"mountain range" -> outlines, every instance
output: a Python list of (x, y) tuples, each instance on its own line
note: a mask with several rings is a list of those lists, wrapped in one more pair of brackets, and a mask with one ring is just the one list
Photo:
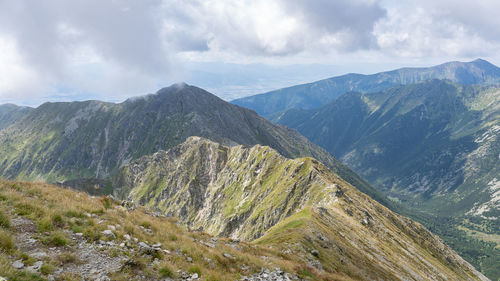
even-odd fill
[[(5, 120), (0, 131), (0, 176), (8, 179), (41, 180), (56, 183), (64, 182), (81, 187), (88, 181), (94, 187), (96, 180), (104, 180), (121, 167), (142, 156), (151, 154), (162, 149), (168, 149), (182, 142), (189, 136), (200, 136), (225, 144), (257, 144), (268, 145), (287, 157), (312, 156), (320, 161), (364, 192), (386, 204), (391, 204), (382, 195), (344, 165), (320, 147), (312, 143), (294, 130), (274, 124), (259, 116), (255, 112), (228, 103), (202, 89), (184, 84), (178, 84), (161, 89), (157, 93), (130, 99), (118, 104), (97, 101), (45, 103), (36, 108), (18, 107), (11, 105), (0, 106), (0, 119)], [(106, 182), (100, 186), (107, 186)]]
[[(489, 268), (491, 276), (497, 279), (500, 275), (497, 264), (500, 260), (500, 225), (498, 219), (500, 214), (499, 181), (500, 89), (498, 85), (500, 74), (497, 67), (483, 60), (478, 60), (468, 63), (446, 63), (436, 67), (415, 69), (403, 69), (371, 75), (347, 75), (289, 88), (248, 98), (258, 104), (250, 107), (259, 110), (259, 105), (268, 106), (273, 102), (257, 102), (260, 98), (272, 100), (279, 92), (291, 99), (294, 95), (292, 89), (303, 91), (304, 97), (322, 97), (322, 101), (315, 104), (279, 104), (292, 107), (279, 111), (266, 111), (272, 121), (296, 129), (314, 143), (318, 144), (351, 168), (388, 197), (411, 210), (406, 214), (420, 221), (444, 238), (477, 266)], [(484, 242), (482, 246), (466, 247), (465, 239)], [(345, 81), (346, 76), (353, 78), (346, 84), (334, 84), (330, 81)], [(429, 77), (446, 79), (432, 79), (415, 82)], [(319, 95), (317, 89), (323, 89), (323, 94)], [(327, 97), (333, 99), (324, 103)], [(347, 84), (356, 86), (345, 88)]]
[[(495, 218), (500, 207), (495, 200), (495, 186), (499, 172), (497, 162), (500, 151), (498, 136), (500, 129), (500, 89), (495, 87), (473, 86), (464, 86), (440, 80), (433, 80), (414, 84), (394, 87), (384, 91), (371, 94), (347, 93), (334, 101), (318, 109), (310, 110), (290, 110), (278, 118), (277, 122), (294, 128), (338, 157), (389, 196), (397, 197), (408, 205), (412, 205), (430, 209), (437, 213), (453, 214), (470, 212), (488, 219)], [(452, 194), (447, 203), (443, 199), (444, 194)], [(437, 199), (439, 204), (433, 205)]]
[(411, 84), (431, 79), (449, 80), (455, 83), (467, 85), (473, 84), (496, 85), (500, 84), (500, 68), (482, 59), (478, 59), (470, 62), (450, 62), (431, 67), (421, 68), (405, 68), (368, 75), (358, 74), (353, 73), (321, 80), (311, 83), (294, 86), (256, 95), (233, 100), (232, 103), (255, 110), (259, 114), (266, 117), (272, 117), (282, 111), (293, 108), (304, 109), (311, 109), (320, 107), (337, 98), (346, 92), (355, 91), (364, 93), (377, 92), (399, 85)]
[[(98, 101), (46, 103), (36, 108), (1, 105), (0, 113), (0, 177), (12, 180), (46, 181), (100, 195), (110, 194), (128, 204), (140, 204), (157, 215), (174, 217), (178, 224), (196, 232), (242, 240), (290, 254), (324, 279), (364, 280), (368, 279), (435, 280), (486, 280), (486, 278), (424, 227), (410, 219), (397, 215), (393, 210), (417, 219), (439, 235), (470, 262), (489, 276), (497, 276), (495, 248), (484, 250), (484, 243), (473, 253), (460, 246), (474, 247), (474, 243), (455, 243), (460, 236), (447, 237), (446, 227), (490, 235), (497, 234), (497, 167), (498, 89), (490, 85), (496, 83), (494, 70), (487, 62), (478, 60), (470, 63), (452, 63), (433, 73), (445, 73), (467, 84), (479, 82), (483, 85), (462, 85), (449, 81), (433, 80), (398, 86), (393, 80), (379, 92), (348, 92), (323, 102), (321, 107), (312, 109), (286, 108), (269, 112), (276, 122), (295, 128), (299, 131), (268, 121), (252, 110), (228, 103), (199, 88), (182, 83), (161, 89), (157, 93), (129, 99), (121, 103), (109, 103)], [(378, 191), (328, 152), (334, 154), (377, 186)], [(405, 81), (427, 77), (425, 73), (407, 75)], [(457, 214), (450, 223), (444, 224), (441, 219), (448, 219)], [(5, 216), (23, 216), (23, 211)], [(34, 221), (41, 217), (29, 216)]]

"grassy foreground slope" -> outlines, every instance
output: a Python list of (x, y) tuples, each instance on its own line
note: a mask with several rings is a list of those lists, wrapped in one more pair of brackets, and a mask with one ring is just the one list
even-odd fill
[[(189, 231), (177, 224), (176, 219), (152, 215), (142, 207), (134, 208), (126, 207), (108, 197), (94, 197), (87, 194), (47, 184), (39, 183), (6, 181), (2, 180), (0, 184), (0, 277), (7, 277), (9, 281), (47, 280), (51, 276), (57, 280), (66, 281), (88, 279), (107, 276), (112, 280), (136, 280), (137, 276), (145, 277), (140, 280), (158, 280), (162, 278), (180, 278), (187, 275), (191, 276), (196, 273), (202, 280), (235, 280), (261, 271), (263, 267), (272, 270), (277, 267), (298, 277), (314, 280), (353, 280), (342, 274), (324, 274), (304, 264), (300, 257), (283, 253), (276, 248), (222, 238), (215, 238), (203, 232)], [(12, 264), (18, 259), (26, 266), (22, 269), (15, 269)], [(29, 267), (40, 261), (44, 264), (39, 269), (30, 271)], [(149, 244), (150, 248), (141, 247), (141, 242)]]

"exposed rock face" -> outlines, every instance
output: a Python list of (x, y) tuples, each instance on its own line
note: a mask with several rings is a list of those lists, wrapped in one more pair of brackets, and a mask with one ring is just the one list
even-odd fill
[(229, 147), (197, 137), (190, 137), (186, 142), (167, 151), (161, 151), (133, 162), (122, 170), (114, 181), (116, 195), (162, 211), (163, 213), (179, 218), (193, 229), (202, 229), (213, 234), (251, 240), (261, 237), (267, 229), (296, 211), (319, 200), (335, 200), (334, 193), (338, 188), (331, 183), (325, 182), (316, 169), (327, 169), (312, 158), (303, 158), (292, 160), (285, 158), (269, 147), (257, 145), (252, 147), (237, 146)]
[(487, 280), (439, 239), (419, 224), (397, 215), (357, 190), (351, 185), (331, 172), (319, 162), (311, 158), (287, 159), (268, 147), (258, 145), (251, 147), (237, 146), (229, 147), (198, 137), (191, 137), (184, 143), (167, 151), (161, 151), (133, 162), (124, 168), (114, 180), (114, 185), (122, 188), (116, 190), (117, 196), (135, 201), (174, 217), (191, 228), (202, 230), (214, 235), (228, 236), (273, 246), (287, 253), (304, 256), (309, 262), (310, 267), (331, 272), (347, 272), (352, 278), (363, 280), (381, 278), (387, 280)]

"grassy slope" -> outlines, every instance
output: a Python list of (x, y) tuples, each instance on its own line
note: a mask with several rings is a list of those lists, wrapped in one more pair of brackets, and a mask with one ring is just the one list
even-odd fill
[[(160, 278), (162, 268), (169, 268), (175, 277), (177, 270), (188, 271), (201, 271), (201, 277), (205, 280), (235, 280), (240, 276), (260, 272), (262, 266), (271, 269), (279, 267), (289, 272), (300, 272), (304, 267), (300, 258), (294, 255), (286, 255), (271, 247), (242, 242), (235, 244), (228, 239), (219, 239), (216, 248), (204, 247), (199, 241), (210, 241), (211, 236), (201, 232), (190, 232), (178, 226), (175, 219), (148, 215), (143, 208), (128, 211), (107, 197), (92, 197), (87, 194), (39, 183), (0, 181), (0, 275), (8, 277), (10, 281), (47, 280), (47, 274), (31, 274), (25, 271), (19, 271), (12, 268), (11, 264), (14, 260), (21, 259), (28, 265), (34, 263), (36, 259), (7, 241), (14, 241), (18, 231), (8, 222), (19, 216), (30, 219), (38, 225), (39, 232), (33, 237), (39, 241), (46, 241), (48, 247), (55, 247), (64, 254), (73, 253), (77, 255), (78, 251), (74, 242), (69, 237), (66, 231), (82, 232), (86, 240), (91, 243), (99, 239), (107, 239), (100, 233), (110, 225), (121, 225), (115, 232), (117, 237), (115, 243), (126, 242), (124, 235), (128, 234), (142, 241), (162, 244), (163, 249), (171, 250), (172, 254), (157, 256), (159, 263), (153, 263), (153, 257), (139, 255), (137, 249), (133, 252), (129, 249), (102, 249), (104, 255), (119, 256), (136, 261), (139, 267), (133, 269), (127, 268), (112, 275), (112, 280), (129, 280), (138, 275), (146, 276), (148, 280)], [(343, 274), (321, 274), (314, 272), (310, 278), (317, 280), (353, 280)], [(60, 259), (65, 256), (43, 259), (48, 267), (61, 268)], [(79, 275), (63, 274), (55, 280), (80, 280)], [(58, 246), (51, 244), (52, 238), (58, 236), (65, 242)], [(143, 231), (138, 226), (144, 226), (152, 230), (152, 235)], [(234, 259), (224, 258), (223, 253), (229, 253)], [(192, 257), (193, 262), (187, 262), (186, 256)], [(207, 258), (213, 262), (213, 267), (207, 262)], [(76, 256), (70, 263), (79, 261)], [(93, 217), (86, 217), (87, 212)], [(49, 268), (47, 272), (54, 272)]]

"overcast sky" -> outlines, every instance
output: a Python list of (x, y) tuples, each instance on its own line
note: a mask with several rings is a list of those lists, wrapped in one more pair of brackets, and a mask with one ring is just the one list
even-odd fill
[(0, 103), (11, 102), (28, 105), (36, 105), (48, 100), (71, 100), (94, 99), (117, 101), (133, 96), (151, 92), (175, 82), (184, 81), (206, 88), (226, 99), (350, 72), (369, 73), (405, 66), (428, 66), (453, 60), (469, 61), (479, 57), (500, 65), (500, 0), (396, 0), (390, 1), (360, 0), (141, 0), (108, 1), (104, 0), (0, 0)]

